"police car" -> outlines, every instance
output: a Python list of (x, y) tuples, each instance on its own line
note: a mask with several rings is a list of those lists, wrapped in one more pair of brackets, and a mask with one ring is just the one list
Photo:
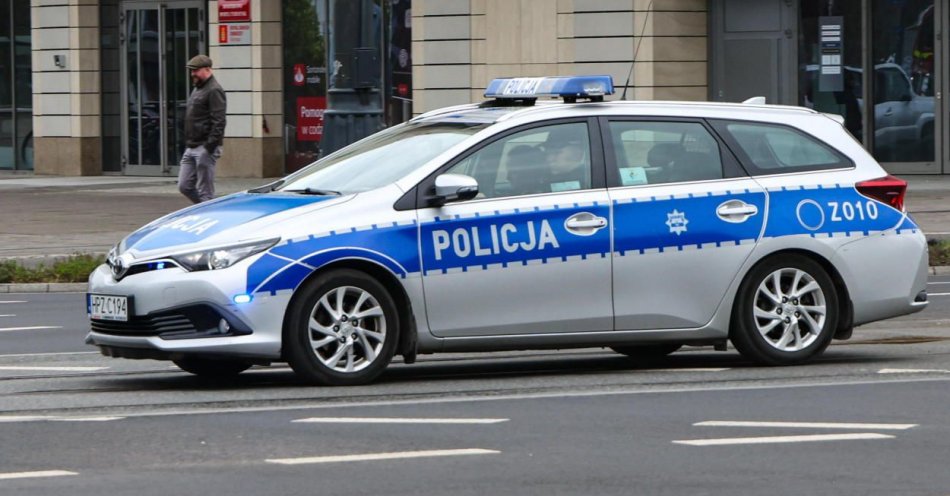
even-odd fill
[(747, 358), (763, 364), (797, 364), (818, 356), (833, 339), (847, 339), (858, 325), (922, 310), (926, 305), (926, 240), (903, 206), (906, 183), (887, 174), (843, 128), (840, 119), (803, 108), (748, 104), (603, 101), (614, 89), (609, 76), (498, 79), (486, 90), (487, 102), (432, 111), (366, 138), (272, 184), (196, 205), (156, 220), (123, 239), (90, 277), (88, 300), (91, 328), (86, 341), (110, 357), (168, 359), (190, 373), (212, 376), (236, 375), (254, 364), (286, 362), (307, 382), (330, 385), (362, 384), (375, 379), (397, 354), (410, 364), (419, 353), (586, 347), (606, 347), (636, 358), (657, 358), (687, 345), (708, 345), (724, 351), (728, 340)]

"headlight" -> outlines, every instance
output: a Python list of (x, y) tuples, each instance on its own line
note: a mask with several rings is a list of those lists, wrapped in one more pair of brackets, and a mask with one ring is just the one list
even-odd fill
[(268, 249), (278, 242), (279, 238), (221, 247), (173, 256), (171, 258), (183, 267), (190, 271), (215, 270), (227, 268), (248, 257)]

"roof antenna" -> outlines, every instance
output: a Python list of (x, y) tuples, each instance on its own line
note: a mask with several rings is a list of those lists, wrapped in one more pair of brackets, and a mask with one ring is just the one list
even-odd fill
[(624, 90), (620, 99), (625, 101), (625, 97), (630, 81), (639, 49), (642, 42), (643, 36), (647, 22), (652, 11), (653, 0), (651, 0), (647, 7), (647, 12), (641, 29), (641, 33), (637, 43), (631, 64), (630, 70), (628, 71), (628, 75), (624, 85)]

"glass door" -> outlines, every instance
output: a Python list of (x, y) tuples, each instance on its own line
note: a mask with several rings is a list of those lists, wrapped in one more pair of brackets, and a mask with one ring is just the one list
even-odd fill
[(123, 164), (125, 173), (131, 175), (176, 175), (180, 158), (184, 150), (184, 118), (187, 99), (191, 89), (190, 75), (185, 65), (190, 58), (200, 53), (206, 53), (204, 5), (201, 1), (190, 0), (160, 3), (130, 2), (122, 5), (121, 60), (123, 129), (122, 134)]
[(940, 103), (939, 59), (942, 51), (937, 39), (938, 5), (932, 0), (907, 0), (899, 2), (876, 0), (871, 2), (871, 19), (872, 31), (870, 40), (872, 64), (867, 80), (871, 90), (866, 94), (871, 104), (866, 106), (870, 116), (872, 154), (890, 172), (899, 174), (918, 173), (940, 174), (944, 152), (936, 136), (941, 136), (943, 123), (941, 118)]

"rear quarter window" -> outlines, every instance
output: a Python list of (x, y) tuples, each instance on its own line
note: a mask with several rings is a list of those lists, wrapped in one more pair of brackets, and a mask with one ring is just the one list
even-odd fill
[(853, 167), (853, 162), (841, 153), (822, 141), (790, 126), (755, 122), (719, 121), (713, 123), (717, 130), (726, 140), (752, 175), (762, 175), (845, 168)]

